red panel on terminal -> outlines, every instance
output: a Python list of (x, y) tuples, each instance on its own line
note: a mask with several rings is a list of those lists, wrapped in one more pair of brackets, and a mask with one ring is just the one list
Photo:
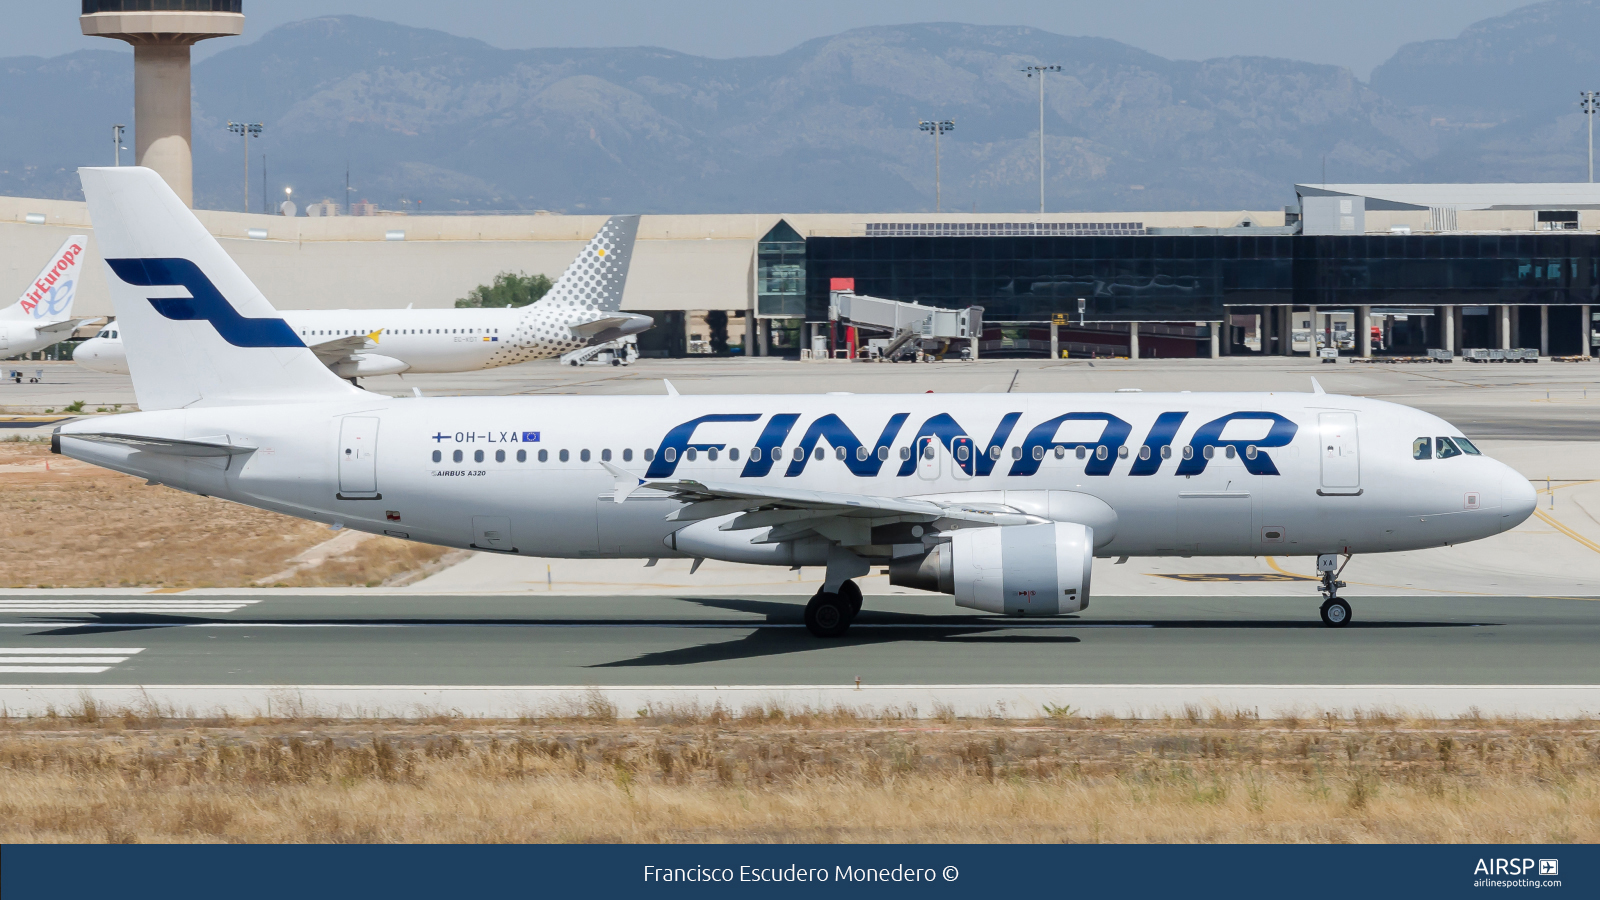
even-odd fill
[(830, 291), (854, 291), (854, 278), (839, 278), (835, 277), (830, 279)]

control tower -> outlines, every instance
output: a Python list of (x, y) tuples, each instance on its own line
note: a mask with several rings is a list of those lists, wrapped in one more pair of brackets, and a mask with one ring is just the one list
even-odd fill
[(203, 39), (242, 34), (243, 27), (242, 0), (82, 0), (81, 33), (123, 40), (134, 46), (135, 72), (135, 132), (137, 164), (156, 170), (186, 204), (192, 206), (190, 46)]

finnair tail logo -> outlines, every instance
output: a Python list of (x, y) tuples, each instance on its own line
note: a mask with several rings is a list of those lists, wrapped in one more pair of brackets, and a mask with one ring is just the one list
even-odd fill
[(176, 258), (150, 258), (146, 259), (110, 259), (106, 261), (118, 278), (133, 286), (182, 286), (193, 296), (186, 298), (147, 298), (155, 310), (166, 318), (178, 321), (204, 320), (210, 322), (220, 336), (233, 346), (250, 348), (306, 346), (282, 318), (247, 318), (242, 316), (192, 261)]

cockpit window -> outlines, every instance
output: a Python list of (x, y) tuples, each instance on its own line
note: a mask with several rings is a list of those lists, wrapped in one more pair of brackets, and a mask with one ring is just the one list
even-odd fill
[(1417, 460), (1426, 460), (1432, 458), (1432, 446), (1431, 439), (1427, 437), (1419, 437), (1413, 443), (1413, 458)]
[(1451, 438), (1442, 436), (1437, 438), (1438, 458), (1443, 459), (1452, 457), (1462, 455), (1462, 451)]
[(1464, 452), (1470, 455), (1481, 455), (1481, 451), (1471, 442), (1467, 439), (1463, 437), (1456, 437), (1454, 440)]

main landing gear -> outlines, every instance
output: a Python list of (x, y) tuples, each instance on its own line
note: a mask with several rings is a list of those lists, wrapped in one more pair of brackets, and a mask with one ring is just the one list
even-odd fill
[(809, 600), (805, 610), (805, 624), (810, 633), (819, 638), (831, 638), (843, 636), (862, 607), (863, 598), (861, 590), (852, 580), (846, 580), (841, 583), (837, 593), (831, 593), (822, 588)]
[(1326, 626), (1338, 628), (1348, 624), (1352, 616), (1351, 604), (1337, 596), (1338, 589), (1348, 585), (1337, 578), (1352, 557), (1347, 554), (1344, 565), (1338, 565), (1337, 554), (1321, 554), (1318, 558), (1318, 568), (1322, 579), (1319, 591), (1324, 594), (1325, 599), (1320, 608), (1321, 619)]

